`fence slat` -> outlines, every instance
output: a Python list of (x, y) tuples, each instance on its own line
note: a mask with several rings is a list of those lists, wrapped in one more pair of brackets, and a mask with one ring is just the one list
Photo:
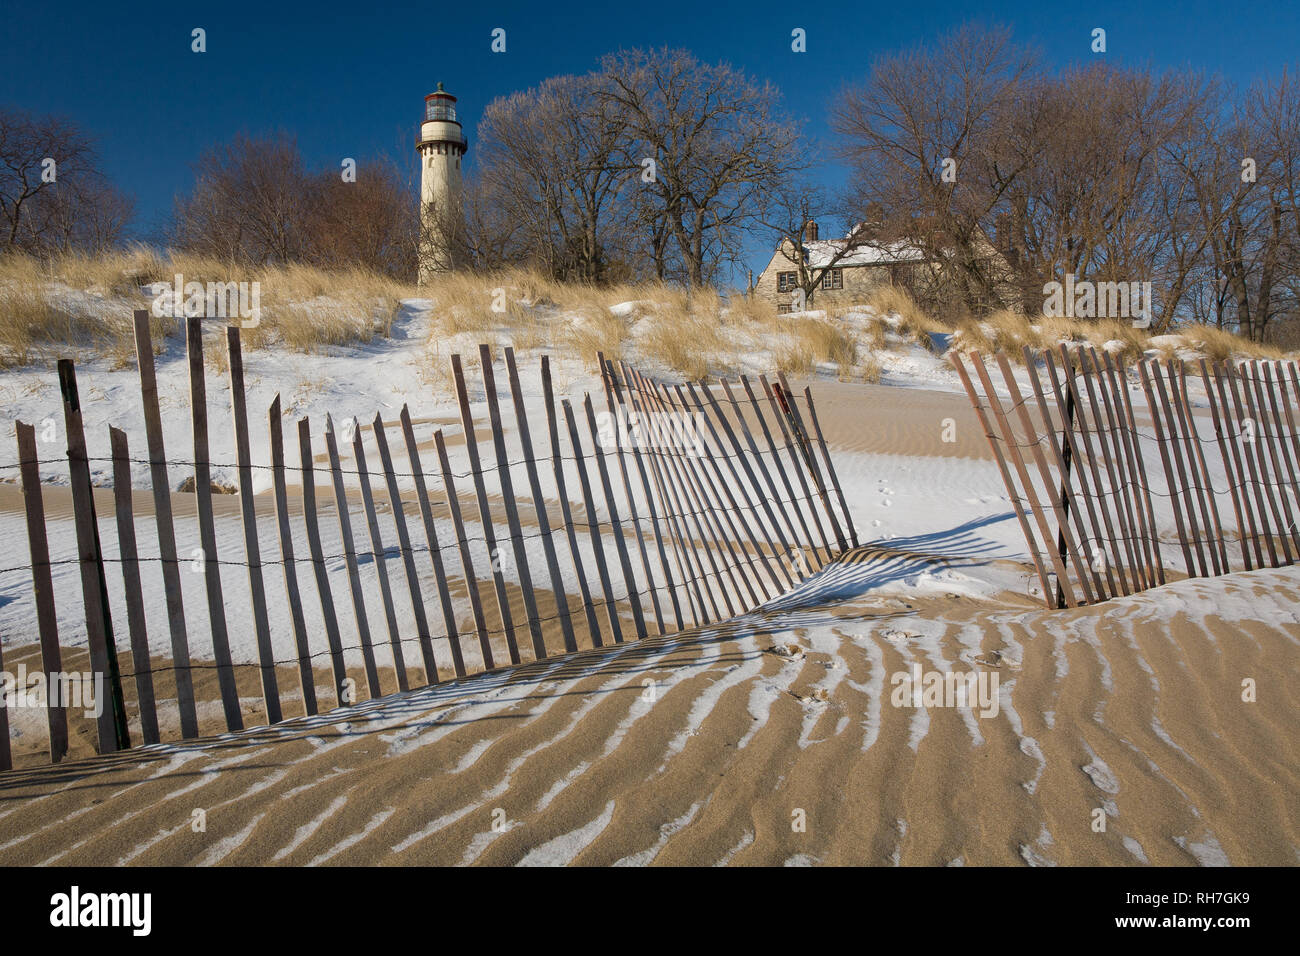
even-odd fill
[[(1081, 358), (1088, 370), (1089, 378), (1085, 379), (1091, 397), (1095, 392), (1100, 394), (1105, 420), (1097, 419), (1098, 436), (1111, 486), (1111, 498), (1118, 503), (1117, 517), (1125, 538), (1125, 550), (1129, 557), (1129, 569), (1135, 590), (1145, 590), (1153, 585), (1141, 546), (1141, 534), (1128, 487), (1132, 477), (1127, 470), (1127, 462), (1116, 407), (1119, 397), (1112, 397), (1112, 384), (1095, 351), (1080, 349)], [(1093, 389), (1092, 380), (1098, 384)]]
[(381, 414), (377, 413), (371, 425), (378, 449), (388, 498), (396, 532), (415, 623), (427, 684), (432, 685), (438, 683), (439, 678), (426, 611), (399, 488), (394, 472), (391, 454)]
[[(721, 575), (727, 564), (722, 557), (718, 534), (712, 523), (710, 509), (706, 508), (696, 493), (689, 466), (680, 451), (670, 445), (665, 451), (664, 457), (682, 500), (685, 504), (698, 532), (703, 552), (711, 570), (710, 574), (723, 598), (727, 617), (735, 616), (736, 610), (731, 599), (731, 591), (737, 589), (735, 578), (731, 576), (731, 590)], [(647, 399), (657, 409), (659, 416), (671, 416), (672, 411), (654, 384), (640, 375)], [(706, 586), (705, 595), (713, 602), (713, 589)], [(721, 609), (713, 603), (715, 617), (722, 617)], [(715, 557), (715, 549), (722, 564)]]
[(572, 652), (578, 650), (567, 598), (567, 593), (559, 565), (548, 514), (538, 475), (523, 393), (520, 384), (513, 348), (507, 346), (504, 351), (509, 384), (530, 490), (551, 583), (551, 589), (561, 627), (565, 651)]
[(160, 559), (164, 588), (182, 738), (191, 739), (198, 735), (197, 715), (190, 663), (187, 626), (184, 610), (167, 463), (162, 430), (160, 407), (148, 310), (136, 310), (134, 314), (134, 332), (151, 476)]
[[(1211, 380), (1212, 376), (1204, 358), (1201, 358), (1199, 365), (1206, 395), (1210, 404), (1212, 421), (1228, 483), (1237, 527), (1244, 568), (1249, 571), (1254, 567), (1248, 545), (1248, 529), (1244, 515), (1239, 473), (1240, 463), (1234, 441), (1230, 455), (1221, 418), (1221, 408), (1215, 394), (1215, 385)], [(1216, 367), (1213, 379), (1221, 386)]]
[(374, 501), (364, 451), (361, 426), (354, 417), (350, 425), (353, 438), (353, 451), (371, 547), (371, 557), (378, 579), (383, 609), (393, 655), (394, 665), (399, 691), (410, 690), (401, 643), (401, 639), (387, 566), (387, 558)]
[[(447, 577), (433, 519), (431, 506), (408, 406), (404, 404), (400, 413), (400, 422), (408, 452), (419, 509), (424, 528), (436, 585), (438, 589), (444, 624), (453, 660), (453, 668), (457, 677), (464, 677), (466, 672), (457, 624), (447, 585)], [(459, 519), (459, 507), (451, 507), (453, 518)], [(463, 529), (457, 527), (458, 539), (464, 539)], [(486, 640), (485, 630), (480, 628), (480, 640)], [(477, 589), (473, 588), (473, 598), (477, 601)], [(444, 468), (444, 480), (450, 472)], [(429, 681), (436, 682), (436, 676)]]
[(536, 659), (545, 659), (547, 654), (532, 582), (532, 578), (518, 514), (501, 416), (492, 362), (491, 349), (485, 344), (480, 344), (480, 364), (489, 411), (489, 419), (504, 507), (528, 626)]
[[(1054, 608), (1056, 604), (1055, 594), (1050, 586), (1048, 574), (1011, 474), (985, 411), (984, 406), (968, 374), (960, 355), (953, 352), (954, 366), (972, 404), (995, 459), (1039, 578), (1045, 603), (1048, 608)], [(977, 353), (971, 353), (972, 366), (977, 361)], [(991, 404), (997, 397), (990, 395), (988, 400)]]
[(823, 458), (826, 470), (839, 502), (851, 543), (854, 548), (859, 547), (858, 535), (834, 466), (818, 420), (810, 386), (806, 386), (804, 392), (810, 422)]
[[(1185, 499), (1185, 509), (1202, 576), (1210, 576), (1212, 572), (1217, 574), (1217, 557), (1207, 561), (1206, 554), (1209, 531), (1208, 515), (1204, 514), (1204, 502), (1200, 490), (1188, 476), (1189, 461), (1184, 460), (1183, 447), (1186, 443), (1185, 429), (1177, 405), (1173, 384), (1171, 366), (1169, 386), (1167, 391), (1164, 380), (1164, 371), (1158, 361), (1153, 361), (1151, 365), (1153, 378), (1168, 425), (1168, 439)], [(1201, 510), (1204, 528), (1197, 516), (1198, 505)], [(1193, 469), (1192, 480), (1196, 476)]]
[[(774, 388), (764, 375), (760, 375), (759, 381), (781, 433), (791, 468), (799, 483), (800, 497), (796, 497), (788, 477), (786, 469), (767, 424), (766, 418), (747, 377), (742, 375), (740, 379), (750, 400), (761, 430), (771, 449), (773, 464), (787, 490), (789, 504), (797, 517), (809, 548), (817, 558), (819, 566), (824, 566), (834, 555), (806, 476), (807, 463), (801, 460), (802, 449), (797, 449), (794, 423), (779, 385)], [(804, 516), (805, 510), (811, 515), (824, 556), (817, 554), (817, 546)]]
[[(778, 559), (774, 564), (772, 558), (777, 556), (777, 550), (763, 525), (747, 489), (724, 446), (710, 416), (696, 392), (694, 383), (687, 382), (685, 388), (698, 409), (709, 435), (718, 451), (716, 455), (705, 454), (705, 462), (712, 467), (720, 489), (745, 532), (754, 555), (751, 559), (751, 567), (754, 560), (759, 561), (769, 577), (767, 581), (759, 580), (768, 599), (779, 595), (785, 588), (775, 568), (780, 567), (785, 570)], [(731, 474), (730, 481), (723, 472), (719, 461), (725, 462)], [(745, 500), (743, 506), (734, 495), (737, 489)], [(786, 579), (791, 588), (797, 582), (789, 575)], [(767, 550), (763, 550), (763, 543), (767, 544)]]
[(1147, 542), (1157, 578), (1161, 585), (1166, 581), (1152, 499), (1152, 493), (1145, 467), (1145, 462), (1128, 387), (1128, 374), (1121, 357), (1115, 357), (1113, 363), (1111, 355), (1107, 353), (1105, 363), (1113, 381), (1117, 379), (1116, 392), (1122, 400), (1123, 405), (1126, 445), (1140, 480), (1138, 491), (1139, 514), (1146, 513), (1142, 519), (1144, 527), (1149, 531)]
[(152, 664), (148, 640), (132, 501), (129, 446), (125, 432), (110, 426), (110, 445), (112, 458), (116, 524), (119, 542), (119, 553), (128, 621), (128, 628), (143, 740), (147, 745), (160, 742), (152, 673)]
[(585, 572), (571, 510), (564, 473), (556, 410), (549, 366), (549, 356), (543, 355), (541, 359), (541, 374), (553, 470), (567, 540), (579, 587), (581, 601), (593, 646), (601, 646), (600, 628)]
[(784, 371), (778, 369), (777, 375), (782, 391), (777, 397), (788, 417), (795, 442), (801, 453), (805, 464), (811, 476), (836, 539), (841, 553), (848, 549), (848, 541), (841, 528), (832, 507), (826, 485), (808, 436), (808, 431)]
[(1157, 446), (1166, 478), (1170, 504), (1173, 511), (1181, 549), (1183, 552), (1188, 576), (1196, 576), (1196, 567), (1189, 544), (1189, 539), (1179, 502), (1181, 495), (1180, 487), (1176, 479), (1172, 461), (1172, 436), (1167, 440), (1161, 420), (1160, 410), (1162, 406), (1158, 404), (1153, 390), (1152, 381), (1155, 376), (1148, 373), (1147, 362), (1139, 362), (1138, 367), (1139, 375), (1147, 398), (1153, 424)]
[(298, 421), (299, 446), (304, 518), (316, 586), (321, 607), (330, 655), (336, 706), (354, 703), (353, 699), (345, 699), (347, 676), (340, 632), (320, 535), (315, 486), (314, 464), (309, 419), (303, 418)]
[(601, 539), (599, 524), (579, 435), (570, 402), (564, 398), (561, 403), (569, 435), (582, 495), (589, 533), (611, 633), (615, 643), (621, 643), (623, 639), (621, 623), (615, 601)]
[[(1051, 381), (1062, 420), (1058, 438), (1032, 354), (1026, 345), (1024, 352), (1028, 379), (1038, 404), (1046, 436), (1061, 477), (1061, 495), (1064, 507), (1071, 511), (1082, 541), (1085, 545), (1090, 534), (1083, 524), (1077, 498), (1082, 496), (1093, 538), (1108, 541), (1112, 551), (1117, 550), (1107, 514), (1104, 533), (1099, 522), (1088, 481), (1089, 471), (1093, 477), (1093, 486), (1100, 495), (1101, 484), (1086, 424), (1086, 410), (1077, 392), (1072, 365), (1067, 364), (1063, 372), (1067, 388), (1067, 400), (1063, 402), (1054, 364), (1048, 364)], [(1106, 578), (1104, 582), (1096, 569), (1096, 560), (1089, 563), (1097, 593), (1112, 596), (1118, 593), (1109, 557), (1105, 562)], [(1079, 427), (1079, 435), (1088, 454), (1083, 454), (1074, 439), (1074, 425)], [(1077, 497), (1069, 486), (1071, 476), (1078, 483), (1080, 491)], [(1075, 409), (1073, 425), (1064, 411), (1071, 407)], [(1069, 353), (1063, 348), (1063, 362), (1071, 362)], [(1044, 352), (1045, 361), (1051, 363), (1051, 352)], [(1067, 463), (1066, 454), (1072, 455)]]
[[(1300, 540), (1293, 511), (1286, 493), (1286, 476), (1278, 457), (1279, 446), (1284, 447), (1279, 433), (1266, 431), (1261, 420), (1268, 416), (1269, 411), (1265, 402), (1260, 367), (1253, 363), (1243, 363), (1243, 369), (1249, 368), (1248, 382), (1255, 394), (1256, 405), (1252, 407), (1252, 414), (1258, 409), (1258, 427), (1257, 445), (1261, 437), (1268, 450), (1268, 460), (1271, 464), (1274, 477), (1271, 487), (1275, 487), (1282, 514), (1279, 524), (1279, 533), (1287, 563), (1294, 561), (1288, 540), (1288, 531), (1297, 548), (1300, 549)], [(1277, 441), (1272, 437), (1278, 434)], [(1291, 480), (1294, 484), (1294, 472)]]
[[(1288, 428), (1295, 453), (1294, 462), (1287, 449), (1285, 440), (1279, 439), (1283, 452), (1287, 471), (1291, 477), (1292, 491), (1300, 508), (1300, 483), (1298, 483), (1300, 468), (1300, 435), (1296, 430), (1296, 424), (1288, 392), (1286, 379), (1281, 365), (1277, 363), (1264, 365), (1265, 376), (1269, 384), (1269, 394), (1273, 401), (1273, 411), (1280, 437)], [(1285, 412), (1286, 424), (1284, 429), (1279, 413), (1279, 403), (1274, 395), (1272, 387), (1273, 370), (1276, 365), (1278, 391), (1280, 391), (1280, 409)]]
[[(1240, 426), (1249, 418), (1251, 433), (1247, 443), (1246, 457), (1258, 505), (1258, 516), (1272, 567), (1278, 567), (1281, 563), (1278, 558), (1273, 527), (1278, 529), (1278, 538), (1282, 544), (1287, 564), (1290, 560), (1289, 549), (1285, 536), (1281, 534), (1282, 524), (1281, 515), (1271, 489), (1264, 453), (1261, 447), (1263, 438), (1258, 417), (1254, 410), (1250, 389), (1243, 381), (1239, 388), (1237, 370), (1229, 361), (1225, 366)], [(1270, 511), (1275, 524), (1270, 525), (1269, 518)], [(1265, 501), (1269, 504), (1266, 510)]]
[(1214, 536), (1208, 544), (1217, 575), (1229, 571), (1222, 527), (1216, 499), (1203, 452), (1200, 438), (1187, 389), (1185, 368), (1176, 369), (1171, 359), (1169, 365), (1170, 389), (1183, 424), (1189, 450), (1189, 463), (1193, 468), (1194, 479), (1197, 485), (1202, 517)]
[[(693, 562), (695, 554), (690, 548), (680, 505), (666, 475), (666, 469), (659, 449), (652, 447), (645, 452), (666, 519), (672, 546), (692, 622), (690, 626), (695, 626), (707, 618), (701, 586), (701, 573)], [(620, 366), (627, 389), (627, 396), (639, 421), (650, 421), (644, 405), (645, 399), (637, 374), (624, 362)]]
[(343, 481), (335, 431), (331, 417), (327, 412), (324, 436), (331, 476), (346, 572), (367, 685), (368, 694), (371, 699), (380, 696), (381, 692), (371, 636), (356, 556), (355, 543), (346, 491)]
[(300, 685), (306, 716), (317, 714), (317, 705), (313, 667), (297, 576), (294, 548), (288, 510), (282, 427), (281, 401), (278, 392), (269, 408), (268, 419), (272, 476), (277, 522), (277, 528), (286, 598), (297, 653)]
[[(686, 487), (674, 456), (660, 447), (659, 456), (667, 488), (674, 501), (680, 517), (680, 526), (683, 530), (683, 543), (695, 561), (697, 572), (696, 579), (697, 595), (707, 602), (713, 620), (723, 616), (714, 594), (714, 589), (709, 582), (711, 577), (716, 581), (719, 591), (725, 589), (708, 543), (708, 535), (704, 528), (700, 511), (687, 495)], [(648, 379), (637, 370), (631, 370), (637, 382), (642, 401), (651, 409), (658, 404)], [(712, 571), (707, 573), (699, 556), (701, 550)], [(654, 412), (647, 412), (646, 421), (653, 420)], [(693, 523), (696, 532), (690, 531)]]
[[(442, 475), (448, 508), (452, 518), (456, 540), (484, 666), (488, 670), (494, 669), (495, 663), (488, 630), (483, 612), (478, 583), (466, 535), (458, 496), (441, 429), (434, 432), (435, 447)], [(440, 577), (440, 590), (445, 589), (445, 581)]]
[[(731, 445), (734, 455), (734, 460), (730, 458), (734, 475), (734, 461), (738, 461), (749, 485), (749, 489), (737, 478), (738, 485), (751, 505), (757, 502), (768, 522), (768, 528), (764, 528), (756, 510), (755, 519), (769, 544), (776, 566), (780, 568), (790, 587), (796, 586), (802, 575), (795, 575), (785, 562), (792, 549), (784, 537), (776, 516), (779, 510), (779, 503), (774, 511), (773, 504), (779, 500), (774, 496), (770, 500), (759, 482), (750, 460), (746, 457), (736, 434), (717, 400), (707, 386), (702, 386), (701, 391), (713, 414), (716, 421)], [(720, 382), (735, 408), (736, 402), (725, 380)], [(756, 455), (755, 463), (766, 476), (766, 470), (760, 457)], [(772, 534), (777, 538), (781, 551), (773, 543)]]
[(600, 440), (590, 395), (584, 394), (584, 407), (592, 442), (593, 454), (604, 495), (613, 539), (627, 591), (637, 638), (644, 639), (647, 635), (642, 606), (631, 564), (609, 474)]
[(213, 511), (201, 318), (192, 316), (187, 319), (187, 350), (191, 399), (191, 416), (194, 457), (195, 492), (211, 635), (217, 676), (227, 729), (233, 731), (244, 729), (242, 715), (230, 651)]
[[(601, 352), (597, 356), (614, 443), (613, 459), (617, 462), (629, 513), (629, 517), (646, 581), (658, 634), (665, 633), (661, 606), (635, 500), (622, 441), (622, 423), (614, 397), (612, 377), (612, 367)], [(647, 495), (647, 506), (653, 514), (653, 505)]]
[(452, 354), (451, 359), (464, 435), (476, 497), (479, 515), (490, 560), (493, 585), (511, 664), (518, 664), (521, 660), (516, 639), (514, 622), (494, 528), (493, 519), (484, 481), (475, 428), (460, 356)]
[[(42, 660), (48, 688), (52, 686), (56, 675), (62, 673), (62, 664), (42, 492), (39, 470), (39, 459), (33, 426), (19, 421), (15, 423), (33, 579), (33, 587)], [(65, 704), (50, 701), (47, 711), (52, 763), (58, 763), (66, 756), (68, 748), (68, 730)], [(0, 747), (8, 748), (7, 724), (0, 734)]]
[(130, 743), (115, 646), (88, 460), (74, 366), (71, 360), (64, 359), (57, 362), (64, 410), (70, 482), (88, 642), (93, 670), (103, 676), (110, 705), (100, 707), (97, 724), (100, 753), (108, 753), (129, 747)]
[(245, 387), (239, 328), (231, 325), (227, 330), (228, 361), (242, 522), (253, 616), (259, 657), (262, 689), (268, 723), (278, 723), (282, 718), (262, 566), (257, 529)]

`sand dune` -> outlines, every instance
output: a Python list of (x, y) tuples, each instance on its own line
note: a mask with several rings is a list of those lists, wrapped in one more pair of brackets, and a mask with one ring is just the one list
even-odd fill
[[(918, 559), (864, 548), (772, 608), (721, 628), (584, 653), (235, 736), (15, 772), (0, 782), (0, 863), (315, 864), (408, 863), (459, 864), (1134, 864), (1296, 864), (1299, 839), (1295, 679), (1300, 573), (1290, 569), (1187, 582), (1065, 615), (951, 597), (919, 601), (881, 593), (875, 585)], [(892, 678), (915, 663), (930, 671), (983, 669), (1001, 680), (997, 716), (943, 707), (894, 706)], [(1257, 703), (1242, 702), (1241, 681), (1257, 681)], [(206, 831), (194, 832), (195, 811), (206, 814)]]

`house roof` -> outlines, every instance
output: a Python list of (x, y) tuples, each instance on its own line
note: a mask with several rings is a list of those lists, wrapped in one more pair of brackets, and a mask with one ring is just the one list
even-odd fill
[[(922, 249), (912, 243), (900, 240), (892, 242), (865, 242), (856, 246), (835, 263), (836, 268), (883, 264), (916, 262), (924, 261), (925, 255)], [(821, 269), (846, 247), (847, 239), (808, 241), (804, 247), (807, 264), (811, 269)]]

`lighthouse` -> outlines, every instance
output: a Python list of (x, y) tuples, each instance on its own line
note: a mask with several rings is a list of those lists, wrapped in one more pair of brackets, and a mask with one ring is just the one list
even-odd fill
[(421, 285), (434, 276), (449, 272), (453, 265), (453, 239), (461, 222), (461, 163), (468, 145), (456, 113), (456, 97), (445, 91), (440, 81), (436, 91), (425, 97), (425, 112), (416, 145), (421, 164), (421, 236), (418, 281)]

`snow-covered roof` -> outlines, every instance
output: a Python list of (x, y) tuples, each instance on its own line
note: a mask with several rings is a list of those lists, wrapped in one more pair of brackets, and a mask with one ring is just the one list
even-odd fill
[[(924, 251), (912, 243), (900, 240), (892, 242), (863, 242), (848, 252), (834, 265), (838, 268), (882, 264), (917, 262), (925, 260)], [(806, 260), (809, 267), (815, 269), (823, 268), (846, 247), (847, 239), (808, 241), (804, 247)]]

